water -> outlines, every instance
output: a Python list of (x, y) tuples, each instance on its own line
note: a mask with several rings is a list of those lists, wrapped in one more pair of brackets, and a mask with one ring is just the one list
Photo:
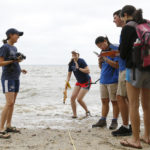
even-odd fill
[[(87, 104), (89, 109), (94, 117), (84, 120), (72, 120), (71, 118), (72, 114), (69, 97), (71, 96), (71, 91), (73, 90), (68, 90), (68, 98), (65, 105), (63, 103), (63, 92), (66, 78), (67, 74), (67, 66), (22, 66), (22, 68), (27, 70), (29, 74), (21, 76), (21, 88), (16, 102), (14, 114), (13, 119), (13, 125), (22, 128), (27, 128), (31, 129), (36, 128), (43, 128), (64, 129), (69, 128), (73, 129), (75, 127), (79, 127), (83, 126), (83, 128), (87, 127), (91, 127), (91, 122), (98, 120), (100, 115), (101, 109), (100, 95), (99, 88), (99, 84), (93, 85), (91, 89), (84, 99)], [(96, 66), (90, 66), (92, 80), (95, 81), (99, 78), (100, 69)], [(0, 111), (4, 105), (5, 101), (4, 93), (2, 95), (2, 90), (0, 85)], [(82, 108), (78, 105), (77, 110), (78, 108), (78, 116), (81, 117), (85, 115), (85, 113)], [(70, 83), (73, 89), (75, 83), (75, 79), (73, 75)], [(110, 109), (109, 115), (111, 120), (112, 114), (112, 109)]]
[[(63, 103), (63, 91), (65, 83), (67, 72), (67, 66), (22, 66), (22, 68), (28, 70), (28, 75), (21, 75), (21, 88), (16, 102), (14, 115), (13, 118), (13, 123), (17, 126), (24, 128), (43, 128), (47, 127), (56, 128), (64, 128), (72, 126), (72, 118), (71, 120), (72, 113), (70, 105), (70, 101), (69, 98), (71, 94), (71, 90), (68, 90), (68, 98), (65, 105)], [(100, 114), (100, 101), (99, 88), (99, 84), (93, 85), (89, 93), (86, 95), (85, 100), (89, 108), (93, 115)], [(96, 66), (90, 66), (92, 79), (95, 81), (99, 78), (99, 68)], [(1, 110), (5, 102), (5, 98), (2, 93), (2, 89), (0, 85), (0, 108)], [(80, 117), (86, 115), (82, 108), (78, 105), (78, 113)], [(72, 76), (71, 83), (72, 89), (75, 83), (75, 79), (73, 75)]]

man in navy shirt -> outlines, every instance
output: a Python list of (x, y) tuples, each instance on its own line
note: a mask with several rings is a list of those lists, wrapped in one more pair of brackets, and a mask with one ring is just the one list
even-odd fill
[[(119, 75), (118, 86), (117, 95), (118, 105), (120, 110), (123, 123), (121, 127), (117, 130), (112, 132), (112, 135), (115, 136), (124, 136), (131, 135), (132, 133), (131, 127), (129, 125), (129, 109), (127, 96), (126, 83), (125, 79), (126, 71), (126, 65), (125, 60), (123, 60), (120, 56), (119, 58)], [(119, 11), (114, 12), (113, 16), (114, 18), (114, 23), (115, 23), (117, 27), (122, 27), (124, 26), (124, 22), (121, 20), (120, 16), (121, 10), (117, 10)], [(121, 43), (121, 38), (120, 41)]]

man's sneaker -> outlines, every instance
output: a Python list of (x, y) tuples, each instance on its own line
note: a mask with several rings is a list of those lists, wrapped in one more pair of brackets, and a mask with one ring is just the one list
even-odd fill
[(112, 135), (115, 136), (131, 136), (132, 135), (132, 131), (131, 127), (128, 129), (123, 126), (122, 126), (117, 130), (112, 132)]
[(116, 119), (113, 119), (109, 128), (110, 130), (114, 130), (118, 127), (118, 123)]
[(129, 129), (132, 133), (132, 127), (133, 126), (129, 125)]
[(107, 125), (106, 120), (102, 119), (100, 119), (96, 124), (92, 125), (92, 128), (99, 127), (106, 127)]

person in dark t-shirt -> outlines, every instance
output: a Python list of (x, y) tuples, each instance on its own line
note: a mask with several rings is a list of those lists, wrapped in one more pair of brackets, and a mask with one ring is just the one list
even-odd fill
[[(86, 113), (86, 116), (89, 116), (90, 114), (90, 113), (86, 105), (83, 100), (84, 96), (86, 95), (90, 88), (91, 84), (91, 78), (89, 74), (90, 73), (89, 68), (84, 59), (80, 58), (79, 57), (79, 53), (76, 51), (72, 51), (72, 58), (70, 64), (69, 62), (68, 71), (67, 82), (66, 82), (67, 84), (70, 80), (72, 72), (73, 72), (75, 77), (77, 81), (71, 97), (71, 104), (73, 112), (73, 114), (72, 118), (77, 118), (76, 105), (76, 99), (77, 99), (79, 103), (84, 109)], [(67, 90), (66, 87), (65, 90)]]
[[(0, 138), (10, 138), (10, 134), (9, 136), (8, 132), (18, 133), (19, 131), (16, 127), (12, 127), (11, 123), (14, 106), (17, 97), (18, 91), (19, 93), (20, 80), (19, 80), (21, 72), (25, 74), (28, 72), (25, 70), (21, 70), (19, 63), (23, 60), (19, 57), (17, 57), (17, 48), (13, 45), (18, 41), (19, 37), (23, 35), (23, 32), (19, 32), (19, 31), (13, 28), (12, 28), (8, 30), (7, 31), (6, 33), (7, 39), (3, 41), (4, 45), (0, 48), (0, 66), (2, 66), (2, 74), (1, 79), (3, 91), (4, 95), (5, 93), (6, 100), (6, 104), (3, 109), (1, 114), (0, 129)], [(6, 128), (4, 127), (5, 125), (6, 122)], [(17, 58), (18, 59), (13, 59), (13, 58)]]

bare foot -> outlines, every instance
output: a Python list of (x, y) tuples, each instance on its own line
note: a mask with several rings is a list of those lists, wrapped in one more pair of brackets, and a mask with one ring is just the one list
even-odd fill
[(150, 138), (146, 137), (144, 137), (144, 136), (139, 139), (146, 144), (149, 144), (150, 146)]
[(121, 141), (120, 142), (120, 143), (122, 146), (129, 147), (133, 148), (142, 149), (142, 147), (140, 141), (141, 140), (137, 141), (133, 140), (135, 139), (125, 139)]

